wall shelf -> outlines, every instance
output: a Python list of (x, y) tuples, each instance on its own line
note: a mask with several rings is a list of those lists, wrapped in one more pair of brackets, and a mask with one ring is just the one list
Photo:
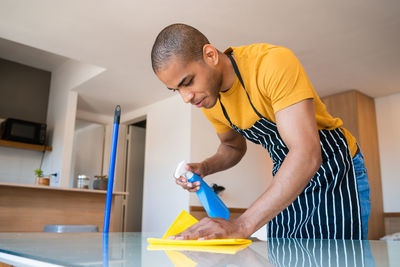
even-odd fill
[(44, 150), (48, 151), (52, 151), (52, 147), (41, 145), (30, 144), (26, 143), (11, 141), (5, 140), (1, 140), (0, 138), (0, 146), (4, 146), (17, 148), (33, 150), (44, 151)]

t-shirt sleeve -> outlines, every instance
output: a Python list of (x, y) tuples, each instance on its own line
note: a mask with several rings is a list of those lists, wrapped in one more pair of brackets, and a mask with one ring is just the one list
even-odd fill
[(218, 115), (215, 109), (215, 107), (211, 109), (206, 109), (202, 108), (203, 113), (206, 117), (211, 123), (214, 127), (217, 133), (223, 133), (227, 132), (232, 129), (225, 123), (223, 122), (220, 114)]
[(288, 49), (283, 47), (279, 47), (272, 50), (259, 61), (260, 62), (258, 76), (259, 88), (262, 88), (262, 94), (271, 100), (272, 107), (275, 113), (276, 112), (301, 101), (310, 98), (314, 98), (314, 91), (312, 85), (307, 76), (301, 64), (294, 54)]

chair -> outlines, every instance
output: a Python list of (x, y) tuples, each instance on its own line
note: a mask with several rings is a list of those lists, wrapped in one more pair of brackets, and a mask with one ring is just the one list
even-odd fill
[(66, 225), (50, 224), (46, 224), (44, 227), (44, 228), (43, 232), (49, 232), (62, 233), (81, 232), (99, 232), (98, 226), (94, 225)]

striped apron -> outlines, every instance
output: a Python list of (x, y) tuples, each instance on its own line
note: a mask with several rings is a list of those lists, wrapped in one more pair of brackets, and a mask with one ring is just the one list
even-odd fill
[[(361, 213), (355, 173), (351, 155), (345, 138), (342, 131), (338, 128), (333, 130), (319, 130), (322, 159), (322, 164), (309, 183), (295, 201), (269, 222), (267, 226), (267, 237), (286, 238), (307, 238), (330, 239), (362, 239)], [(273, 177), (277, 173), (289, 150), (280, 136), (276, 124), (263, 117), (255, 108), (245, 87), (237, 65), (232, 56), (228, 54), (234, 68), (235, 72), (245, 91), (252, 108), (259, 118), (249, 129), (240, 129), (232, 123), (219, 96), (219, 100), (223, 113), (233, 129), (251, 142), (262, 145), (268, 152), (273, 162)]]

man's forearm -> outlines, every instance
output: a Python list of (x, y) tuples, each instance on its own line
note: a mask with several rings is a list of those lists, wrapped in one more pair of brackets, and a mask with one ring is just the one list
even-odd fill
[(235, 165), (241, 160), (244, 155), (246, 151), (246, 145), (244, 145), (237, 147), (232, 146), (221, 143), (216, 153), (212, 156), (204, 160), (202, 163), (205, 164), (206, 172), (205, 174), (208, 175), (221, 171), (231, 168)]
[(251, 205), (249, 209), (238, 218), (237, 222), (243, 226), (246, 233), (250, 235), (272, 219), (293, 202), (304, 189), (320, 166), (321, 162), (320, 154), (311, 155), (305, 152), (290, 151), (282, 164), (268, 189)]

